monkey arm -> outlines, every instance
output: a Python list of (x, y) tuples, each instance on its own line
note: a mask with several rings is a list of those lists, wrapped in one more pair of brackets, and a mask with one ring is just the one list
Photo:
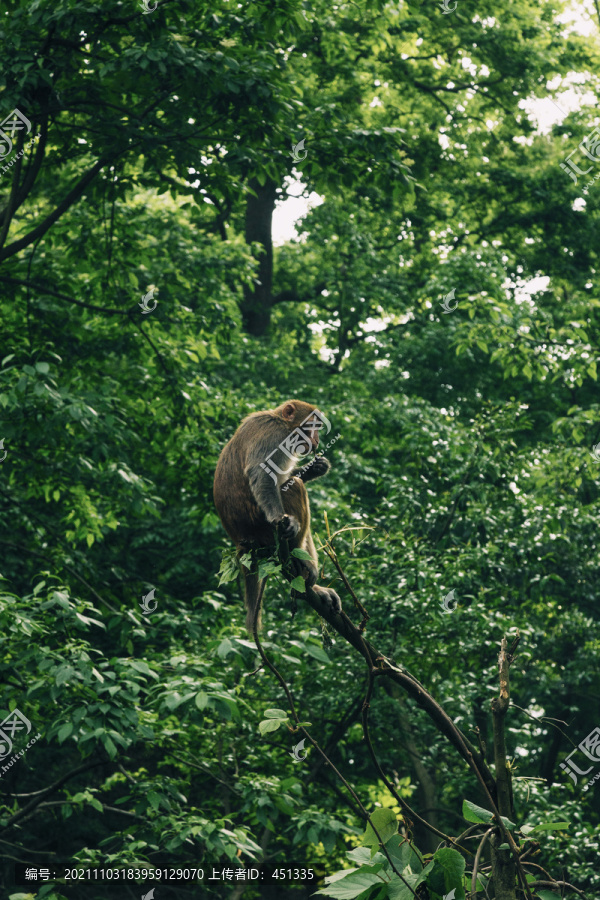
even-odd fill
[(251, 492), (258, 506), (264, 514), (269, 523), (274, 524), (281, 520), (285, 514), (278, 484), (273, 473), (268, 472), (261, 468), (260, 463), (249, 465), (245, 471)]
[(275, 479), (273, 472), (268, 472), (258, 464), (249, 464), (245, 469), (251, 492), (256, 503), (265, 516), (270, 525), (276, 525), (281, 523), (281, 536), (287, 540), (293, 540), (300, 529), (300, 523), (295, 516), (286, 514), (282, 501), (278, 483)]
[(294, 472), (293, 475), (297, 476), (305, 483), (320, 477), (328, 473), (331, 467), (329, 461), (322, 456), (317, 456), (306, 466)]

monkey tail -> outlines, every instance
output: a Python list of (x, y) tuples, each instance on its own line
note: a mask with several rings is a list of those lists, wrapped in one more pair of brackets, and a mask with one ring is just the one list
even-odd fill
[(249, 571), (242, 567), (244, 577), (245, 593), (246, 621), (246, 627), (249, 634), (253, 635), (256, 627), (256, 632), (260, 632), (262, 625), (262, 601), (266, 579), (260, 580), (257, 572)]

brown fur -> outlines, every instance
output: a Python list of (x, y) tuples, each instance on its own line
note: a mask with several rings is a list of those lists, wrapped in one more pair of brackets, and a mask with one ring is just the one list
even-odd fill
[[(297, 400), (290, 400), (275, 409), (254, 413), (245, 418), (220, 455), (214, 478), (214, 497), (216, 509), (227, 532), (236, 545), (240, 557), (252, 547), (272, 547), (275, 543), (275, 528), (285, 515), (290, 517), (289, 522), (283, 521), (283, 534), (288, 538), (290, 550), (299, 547), (310, 552), (311, 560), (303, 561), (302, 570), (307, 582), (318, 592), (326, 594), (335, 608), (340, 609), (341, 605), (336, 592), (313, 584), (317, 579), (318, 560), (310, 529), (310, 505), (304, 481), (325, 473), (330, 468), (326, 460), (303, 475), (304, 479), (293, 476), (293, 465), (283, 456), (278, 466), (283, 469), (289, 464), (290, 470), (277, 475), (277, 485), (261, 466), (274, 449), (317, 408), (313, 405)], [(255, 611), (260, 602), (264, 586), (255, 574), (243, 568), (248, 629), (252, 632)], [(291, 477), (293, 482), (285, 492), (281, 492), (282, 485), (289, 483)], [(318, 433), (312, 439), (313, 449), (318, 447)]]

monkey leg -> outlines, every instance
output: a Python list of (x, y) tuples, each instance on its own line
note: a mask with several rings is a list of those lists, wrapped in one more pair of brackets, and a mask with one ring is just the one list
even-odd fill
[[(342, 606), (340, 598), (336, 591), (331, 588), (326, 588), (315, 583), (318, 576), (318, 559), (314, 542), (310, 530), (306, 537), (304, 549), (311, 554), (312, 560), (302, 560), (310, 574), (307, 578), (307, 583), (312, 589), (316, 593), (326, 602), (335, 613), (341, 612)], [(314, 574), (314, 580), (311, 579)]]
[[(304, 550), (310, 555), (309, 559), (298, 559), (293, 556), (289, 556), (294, 574), (303, 576), (310, 587), (336, 612), (341, 611), (341, 602), (337, 593), (332, 589), (316, 585), (318, 574), (318, 558), (310, 528), (310, 511), (307, 491), (301, 479), (295, 479), (290, 489), (285, 495), (284, 503), (286, 514), (296, 517), (301, 524), (301, 529), (294, 541), (290, 543), (290, 550), (294, 549), (293, 545)], [(329, 463), (325, 460), (325, 464), (329, 469)]]
[(336, 591), (331, 588), (326, 588), (315, 584), (312, 588), (313, 591), (318, 594), (334, 613), (339, 614), (342, 610), (342, 606), (340, 598)]
[(302, 576), (306, 581), (309, 587), (312, 587), (316, 582), (318, 575), (318, 568), (312, 560), (300, 559), (290, 555), (289, 562), (294, 576)]

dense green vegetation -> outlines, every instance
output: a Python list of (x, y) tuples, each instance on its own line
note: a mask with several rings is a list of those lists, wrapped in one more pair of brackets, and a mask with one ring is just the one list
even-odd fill
[[(31, 736), (15, 735), (14, 753), (41, 735), (0, 777), (1, 896), (53, 900), (139, 897), (154, 884), (14, 885), (13, 864), (70, 866), (312, 869), (313, 881), (249, 885), (225, 879), (156, 887), (156, 898), (344, 897), (440, 900), (454, 889), (456, 900), (598, 897), (599, 782), (585, 786), (600, 768), (599, 594), (600, 424), (598, 384), (600, 184), (585, 185), (600, 171), (595, 152), (599, 17), (569, 20), (562, 0), (435, 0), (247, 0), (163, 0), (147, 15), (138, 0), (5, 0), (1, 12), (0, 120), (17, 108), (31, 128), (13, 129), (0, 172), (0, 719), (17, 709), (32, 724)], [(363, 657), (303, 601), (292, 618), (287, 582), (274, 576), (267, 586), (262, 647), (292, 695), (298, 716), (329, 762), (307, 740), (301, 763), (291, 755), (300, 740), (284, 688), (246, 634), (239, 582), (218, 580), (222, 552), (231, 546), (213, 509), (212, 480), (219, 452), (244, 416), (293, 398), (317, 404), (332, 422), (331, 473), (309, 487), (316, 542), (327, 545), (370, 617), (364, 634), (382, 656), (411, 672), (483, 755), (496, 779), (491, 701), (499, 695), (498, 652), (503, 638), (521, 637), (510, 671), (510, 706), (503, 720), (514, 802), (513, 834), (531, 887), (489, 879), (507, 834), (496, 828), (483, 845), (473, 892), (474, 855), (493, 820), (485, 789), (431, 714), (395, 680), (370, 676)], [(324, 199), (299, 223), (300, 239), (272, 246), (272, 210), (298, 182)], [(326, 574), (356, 625), (362, 618), (331, 559), (321, 552)], [(555, 125), (540, 129), (526, 100), (553, 106)], [(559, 765), (590, 734), (588, 754), (577, 750), (578, 784)], [(571, 111), (554, 107), (568, 86), (578, 98)], [(583, 175), (575, 182), (561, 166), (571, 153)], [(343, 884), (323, 880), (350, 866), (358, 872)]]

